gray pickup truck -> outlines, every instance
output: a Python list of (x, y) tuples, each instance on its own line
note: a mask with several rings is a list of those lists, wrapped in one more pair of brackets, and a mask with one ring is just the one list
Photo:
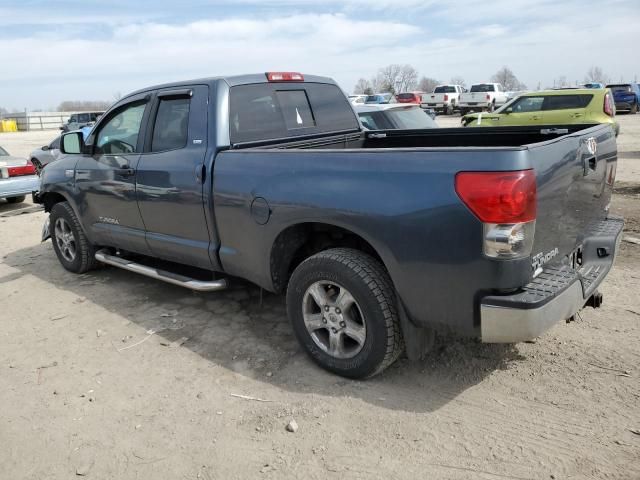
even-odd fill
[(65, 269), (80, 274), (104, 263), (200, 291), (223, 290), (231, 277), (242, 277), (271, 292), (286, 292), (287, 311), (295, 334), (312, 359), (327, 370), (352, 378), (371, 377), (393, 363), (404, 350), (410, 358), (419, 358), (431, 347), (435, 329), (453, 330), (489, 342), (516, 342), (534, 338), (558, 321), (570, 318), (587, 305), (598, 307), (603, 299), (596, 289), (611, 268), (624, 222), (608, 214), (617, 161), (616, 136), (609, 125), (586, 125), (458, 129), (364, 131), (342, 90), (329, 78), (286, 72), (202, 79), (147, 88), (122, 98), (103, 115), (84, 142), (80, 131), (62, 136), (62, 156), (42, 171), (40, 191), (34, 197), (50, 214), (43, 238), (51, 236), (57, 257)]

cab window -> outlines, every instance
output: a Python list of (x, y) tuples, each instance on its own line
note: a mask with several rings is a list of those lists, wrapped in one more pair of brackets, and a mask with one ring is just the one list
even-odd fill
[(105, 124), (101, 125), (99, 130), (96, 135), (96, 153), (101, 154), (113, 154), (134, 153), (138, 151), (138, 139), (146, 103), (134, 103), (125, 106), (114, 113)]
[(159, 103), (153, 129), (151, 151), (156, 152), (184, 148), (187, 142), (190, 100), (187, 96), (182, 98), (162, 98)]
[(594, 95), (584, 94), (578, 95), (558, 95), (546, 97), (544, 103), (543, 110), (581, 109), (586, 107), (591, 101)]

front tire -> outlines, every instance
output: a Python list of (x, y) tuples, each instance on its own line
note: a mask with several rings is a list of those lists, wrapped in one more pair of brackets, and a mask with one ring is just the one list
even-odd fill
[(24, 195), (19, 196), (6, 198), (7, 202), (11, 204), (21, 203), (25, 201), (26, 200), (26, 196)]
[(316, 363), (327, 370), (345, 377), (358, 379), (371, 377), (381, 372), (395, 361), (404, 350), (404, 346), (397, 312), (395, 291), (392, 282), (381, 264), (371, 256), (354, 249), (338, 248), (321, 252), (303, 261), (294, 271), (287, 290), (287, 310), (295, 334), (301, 345)]
[(81, 226), (78, 218), (68, 202), (61, 202), (54, 205), (50, 214), (50, 219), (51, 237), (54, 249), (59, 261), (65, 269), (71, 272), (79, 274), (84, 273), (96, 267), (95, 250), (84, 233)]

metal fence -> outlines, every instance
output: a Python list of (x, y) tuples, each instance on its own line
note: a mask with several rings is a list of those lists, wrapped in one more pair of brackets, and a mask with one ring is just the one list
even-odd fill
[(44, 130), (57, 129), (63, 125), (68, 119), (72, 112), (22, 112), (18, 113), (5, 114), (2, 118), (9, 120), (14, 120), (16, 123), (19, 131)]

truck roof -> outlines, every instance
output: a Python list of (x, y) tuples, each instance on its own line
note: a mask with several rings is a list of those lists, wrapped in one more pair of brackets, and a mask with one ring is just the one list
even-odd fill
[[(259, 73), (230, 76), (223, 76), (207, 77), (196, 79), (165, 83), (147, 87), (130, 93), (125, 97), (127, 97), (153, 90), (168, 88), (174, 88), (197, 84), (206, 85), (211, 85), (223, 80), (231, 87), (241, 85), (260, 83), (268, 83), (267, 76), (267, 72)], [(303, 74), (304, 82), (273, 82), (276, 83), (322, 83), (337, 85), (335, 81), (328, 77)]]

